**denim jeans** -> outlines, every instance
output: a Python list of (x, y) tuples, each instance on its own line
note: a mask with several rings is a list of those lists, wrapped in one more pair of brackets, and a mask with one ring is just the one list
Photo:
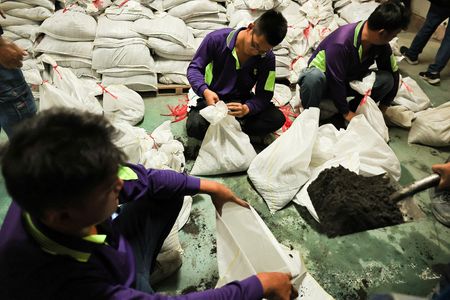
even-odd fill
[[(422, 27), (416, 35), (409, 48), (406, 54), (409, 57), (416, 59), (423, 49), (439, 25), (450, 16), (450, 8), (431, 3), (431, 4), (424, 23)], [(435, 58), (435, 62), (428, 67), (428, 72), (438, 73), (445, 67), (449, 60), (450, 56), (450, 26), (447, 26), (444, 38), (442, 41)]]
[[(299, 77), (298, 83), (300, 86), (300, 99), (304, 108), (314, 107), (318, 107), (322, 99), (329, 97), (326, 76), (322, 71), (314, 67), (310, 67), (302, 71)], [(384, 101), (385, 96), (390, 92), (394, 84), (394, 79), (391, 73), (387, 71), (380, 71), (376, 71), (376, 79), (373, 86), (371, 94), (372, 99), (377, 102), (387, 105), (391, 104)], [(348, 96), (356, 96), (357, 101), (350, 102), (349, 106), (351, 110), (355, 111), (362, 97), (355, 91), (349, 88), (347, 90)]]
[(10, 137), (16, 124), (25, 119), (34, 116), (36, 113), (36, 106), (34, 98), (28, 85), (25, 81), (22, 73), (20, 69), (6, 69), (0, 66), (0, 130), (3, 129), (9, 137)]

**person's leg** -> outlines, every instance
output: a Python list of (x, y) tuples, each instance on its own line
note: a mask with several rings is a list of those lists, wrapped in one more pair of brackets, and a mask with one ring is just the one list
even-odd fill
[(303, 108), (315, 107), (319, 107), (319, 104), (323, 97), (325, 93), (327, 85), (326, 81), (326, 77), (324, 73), (320, 70), (314, 67), (303, 70), (299, 77), (299, 79), (297, 83), (300, 87), (300, 97)]
[(445, 14), (445, 8), (443, 12), (442, 7), (432, 3), (431, 4), (424, 23), (422, 27), (416, 35), (411, 44), (409, 48), (405, 53), (408, 57), (416, 61), (419, 54), (420, 54), (432, 35), (440, 24), (449, 16)]
[[(450, 26), (447, 26), (444, 38), (442, 41), (435, 58), (435, 62), (428, 67), (428, 72), (433, 73), (440, 73), (440, 72), (447, 64), (450, 58)], [(446, 9), (448, 10), (447, 15), (450, 15), (450, 8)]]
[(389, 106), (390, 106), (392, 100), (388, 102), (385, 99), (386, 95), (394, 88), (394, 78), (391, 72), (381, 70), (376, 72), (376, 79), (373, 86), (371, 94), (371, 98), (376, 102), (382, 105)]
[(285, 118), (283, 113), (279, 109), (273, 105), (271, 105), (266, 109), (258, 114), (243, 118), (240, 122), (242, 127), (242, 131), (251, 136), (263, 136), (274, 132), (281, 128), (285, 122)]
[(200, 115), (199, 111), (206, 107), (206, 103), (203, 98), (199, 98), (197, 102), (197, 107), (192, 107), (188, 114), (186, 125), (187, 134), (189, 137), (193, 137), (202, 141), (210, 124), (207, 120)]
[(175, 223), (183, 203), (183, 197), (169, 199), (159, 199), (151, 202), (146, 199), (129, 203), (122, 205), (119, 215), (114, 221), (114, 227), (125, 237), (132, 247), (136, 262), (136, 289), (150, 293), (154, 292), (149, 283), (150, 274), (155, 265), (156, 258), (165, 240)]
[(13, 93), (15, 93), (14, 98), (10, 100), (4, 102), (0, 102), (0, 127), (3, 128), (9, 138), (13, 133), (14, 127), (23, 120), (27, 118), (31, 117), (35, 115), (37, 110), (34, 98), (30, 89), (26, 83), (19, 88), (14, 89)]

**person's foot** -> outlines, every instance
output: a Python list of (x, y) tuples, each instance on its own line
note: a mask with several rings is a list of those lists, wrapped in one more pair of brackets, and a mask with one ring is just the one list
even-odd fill
[(167, 278), (180, 268), (182, 264), (182, 256), (178, 250), (169, 250), (162, 253), (158, 254), (155, 265), (153, 271), (150, 276), (150, 281), (151, 285), (156, 284)]
[(419, 74), (422, 78), (423, 79), (429, 83), (433, 85), (437, 85), (440, 84), (440, 74), (438, 73), (432, 73), (427, 71), (425, 72), (420, 72)]
[(419, 57), (414, 57), (407, 55), (407, 50), (408, 52), (409, 48), (405, 46), (401, 46), (400, 48), (400, 52), (404, 57), (407, 62), (412, 65), (417, 65), (419, 63), (418, 58)]

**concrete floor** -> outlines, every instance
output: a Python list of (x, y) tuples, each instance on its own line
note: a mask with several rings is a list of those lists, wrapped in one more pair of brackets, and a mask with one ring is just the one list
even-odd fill
[[(423, 192), (414, 198), (427, 216), (415, 222), (355, 234), (331, 239), (317, 232), (314, 223), (300, 206), (292, 204), (271, 216), (265, 203), (252, 188), (245, 173), (239, 174), (213, 178), (228, 185), (238, 195), (249, 202), (258, 212), (280, 242), (299, 250), (309, 271), (324, 288), (329, 293), (337, 299), (366, 299), (371, 293), (388, 291), (420, 296), (425, 296), (431, 292), (438, 280), (438, 275), (431, 269), (437, 264), (450, 262), (450, 228), (446, 228), (434, 219), (431, 213), (428, 192)], [(193, 209), (190, 220), (179, 234), (184, 251), (184, 262), (179, 272), (156, 287), (158, 291), (172, 294), (213, 287), (218, 277), (216, 255), (214, 209), (207, 196), (196, 196), (194, 200)], [(434, 148), (418, 145), (407, 144), (408, 131), (397, 128), (390, 128), (390, 145), (402, 163), (401, 184), (406, 185), (431, 173), (431, 164), (444, 162), (450, 154), (450, 148)], [(431, 63), (439, 45), (437, 42), (430, 42), (420, 59), (421, 65), (411, 66), (404, 62), (400, 63), (401, 72), (417, 81), (436, 107), (450, 99), (450, 69), (449, 65), (441, 74), (441, 85), (437, 87), (431, 86), (418, 77), (418, 72), (426, 70), (426, 66)], [(159, 115), (168, 112), (166, 104), (177, 104), (181, 96), (166, 96), (145, 99), (146, 109), (145, 121), (139, 126), (151, 131), (168, 118)], [(10, 202), (4, 187), (3, 180), (0, 175), (0, 220), (3, 220)], [(192, 142), (187, 140), (184, 121), (172, 125), (173, 134), (187, 145), (192, 146)], [(413, 37), (412, 33), (401, 33), (400, 38), (400, 45), (408, 45)], [(188, 171), (192, 166), (192, 160), (188, 164)], [(5, 140), (4, 134), (0, 139)]]

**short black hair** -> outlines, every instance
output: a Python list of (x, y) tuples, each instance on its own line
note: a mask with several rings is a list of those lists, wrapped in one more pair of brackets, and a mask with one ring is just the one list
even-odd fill
[(65, 108), (55, 108), (41, 112), (36, 116), (26, 120), (16, 127), (12, 136), (1, 151), (1, 157), (2, 171), (9, 194), (21, 207), (32, 215), (40, 217), (48, 209), (56, 209), (84, 205), (79, 201), (117, 173), (119, 166), (127, 160), (125, 154), (112, 143), (116, 135), (116, 129), (102, 116)]
[(263, 35), (271, 46), (276, 46), (282, 42), (286, 35), (287, 31), (287, 21), (282, 14), (283, 13), (271, 9), (262, 14), (259, 18), (255, 20), (254, 25), (255, 25), (254, 29), (255, 33), (259, 35)]
[(409, 24), (410, 20), (410, 12), (403, 3), (397, 0), (390, 0), (379, 5), (369, 17), (368, 20), (368, 28), (371, 30), (379, 30), (383, 29), (389, 32), (392, 32), (401, 29), (406, 30)]

